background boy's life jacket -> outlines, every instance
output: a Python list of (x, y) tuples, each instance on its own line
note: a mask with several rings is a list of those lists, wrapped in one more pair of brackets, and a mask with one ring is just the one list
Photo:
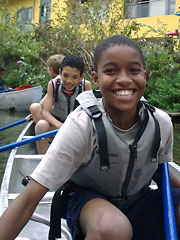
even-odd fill
[(61, 80), (60, 75), (57, 76), (57, 77), (51, 80), (53, 88), (54, 96), (54, 98), (53, 103), (54, 101), (53, 107), (51, 113), (55, 118), (62, 122), (64, 122), (69, 113), (75, 109), (79, 104), (76, 99), (76, 98), (81, 92), (85, 91), (85, 82), (84, 78), (81, 82), (79, 82), (71, 96), (66, 95), (63, 91), (63, 84)]
[[(62, 83), (60, 75), (56, 76), (55, 78), (51, 79), (52, 84), (54, 93), (54, 102), (58, 102), (58, 92), (59, 88)], [(78, 83), (79, 89), (79, 94), (84, 91), (85, 91), (85, 79), (83, 78), (81, 82)]]

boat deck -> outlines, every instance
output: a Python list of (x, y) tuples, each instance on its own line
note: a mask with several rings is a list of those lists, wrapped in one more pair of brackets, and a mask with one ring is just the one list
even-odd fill
[[(24, 190), (24, 186), (22, 183), (23, 179), (31, 174), (41, 160), (43, 156), (37, 154), (35, 142), (33, 142), (17, 148), (12, 150), (8, 159), (2, 183), (1, 187), (0, 198), (0, 215), (4, 212), (11, 202)], [(49, 191), (45, 195), (38, 205), (31, 219), (20, 233), (16, 239), (19, 240), (48, 240), (49, 227), (50, 219), (50, 209), (53, 196), (55, 192)], [(32, 137), (34, 134), (34, 127), (32, 127), (32, 122), (27, 124), (27, 125), (20, 135), (17, 141), (19, 141), (23, 139)], [(66, 220), (62, 219), (61, 224), (62, 240), (72, 240), (71, 235), (66, 224)]]

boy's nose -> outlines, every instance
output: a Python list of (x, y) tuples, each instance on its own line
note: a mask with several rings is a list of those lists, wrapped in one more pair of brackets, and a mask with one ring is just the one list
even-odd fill
[(128, 75), (127, 72), (123, 71), (122, 72), (121, 71), (117, 77), (116, 82), (122, 84), (127, 84), (131, 83), (131, 79)]
[(72, 81), (71, 77), (70, 79), (69, 77), (66, 81), (67, 83), (71, 83)]

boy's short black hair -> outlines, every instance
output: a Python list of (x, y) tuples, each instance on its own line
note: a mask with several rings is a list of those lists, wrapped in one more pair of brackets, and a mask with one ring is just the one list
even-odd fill
[(4, 72), (5, 70), (1, 65), (0, 68), (0, 72)]
[(77, 68), (80, 72), (80, 75), (81, 77), (84, 72), (84, 66), (85, 68), (83, 60), (78, 56), (73, 54), (71, 54), (66, 56), (65, 56), (61, 64), (61, 72), (65, 66), (69, 66), (73, 68)]
[(115, 46), (125, 45), (133, 48), (137, 50), (140, 55), (141, 58), (143, 62), (143, 65), (145, 65), (145, 62), (143, 53), (141, 48), (139, 44), (134, 40), (128, 37), (121, 35), (116, 35), (109, 37), (105, 39), (100, 42), (99, 42), (94, 51), (94, 61), (93, 59), (94, 67), (94, 71), (98, 72), (98, 63), (101, 57), (102, 53), (108, 49), (109, 48)]

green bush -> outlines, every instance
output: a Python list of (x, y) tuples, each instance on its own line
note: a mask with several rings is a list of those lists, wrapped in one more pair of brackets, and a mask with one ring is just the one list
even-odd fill
[(148, 44), (143, 46), (146, 62), (146, 67), (148, 74), (147, 85), (146, 89), (145, 96), (150, 103), (160, 108), (165, 109), (171, 111), (180, 112), (180, 72), (179, 74), (180, 67), (179, 60), (179, 56), (178, 52), (173, 51), (171, 46), (175, 46), (174, 39), (164, 36), (164, 38), (157, 41), (156, 42), (152, 42)]
[[(8, 87), (16, 87), (20, 85), (27, 84), (37, 85), (41, 84), (44, 90), (46, 90), (49, 79), (47, 72), (46, 62), (50, 55), (59, 53), (65, 55), (72, 53), (79, 55), (84, 60), (86, 68), (85, 71), (85, 78), (91, 81), (91, 75), (93, 67), (93, 51), (98, 42), (108, 36), (115, 34), (122, 34), (130, 37), (137, 36), (139, 30), (142, 26), (137, 23), (136, 19), (131, 19), (125, 24), (122, 14), (122, 6), (115, 0), (116, 12), (111, 17), (107, 8), (102, 9), (100, 0), (94, 1), (88, 1), (75, 7), (73, 6), (80, 3), (76, 0), (65, 0), (66, 6), (60, 13), (56, 4), (51, 9), (55, 14), (56, 18), (55, 21), (49, 19), (44, 25), (31, 25), (29, 29), (27, 26), (23, 32), (21, 27), (17, 22), (17, 14), (10, 16), (7, 9), (4, 5), (0, 5), (0, 15), (5, 21), (0, 23), (0, 50), (1, 54), (0, 59), (0, 65), (4, 66), (6, 70), (6, 74), (4, 77), (5, 82)], [(179, 53), (174, 51), (174, 47), (176, 43), (173, 38), (165, 36), (166, 26), (159, 22), (159, 29), (154, 29), (149, 26), (149, 31), (158, 33), (161, 38), (147, 40), (145, 35), (140, 39), (136, 39), (142, 46), (146, 62), (146, 69), (148, 73), (147, 87), (145, 96), (150, 103), (158, 107), (173, 111), (180, 111), (180, 90), (179, 92), (180, 78), (179, 71), (180, 67), (179, 63), (180, 59)], [(78, 23), (83, 23), (83, 29)], [(17, 64), (20, 60), (21, 64)], [(10, 24), (8, 23), (10, 17)]]

